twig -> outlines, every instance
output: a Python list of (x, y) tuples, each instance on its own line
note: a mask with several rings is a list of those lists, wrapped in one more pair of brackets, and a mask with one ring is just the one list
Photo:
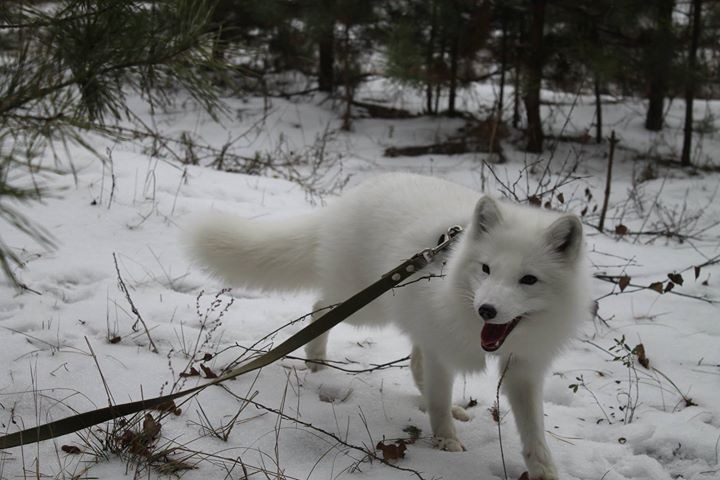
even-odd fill
[(117, 274), (119, 288), (124, 293), (127, 300), (130, 305), (132, 313), (136, 315), (137, 319), (136, 323), (133, 326), (133, 330), (136, 330), (136, 326), (139, 321), (142, 325), (150, 343), (150, 350), (155, 353), (159, 352), (154, 342), (151, 337), (149, 330), (146, 324), (132, 300), (128, 290), (121, 276), (116, 256), (117, 255), (113, 252), (114, 263)]
[(416, 470), (395, 465), (385, 460), (368, 449), (346, 442), (336, 435), (330, 432), (320, 428), (312, 424), (301, 420), (271, 407), (266, 406), (253, 400), (243, 398), (233, 392), (225, 385), (219, 383), (219, 386), (228, 392), (232, 396), (241, 401), (249, 403), (258, 408), (262, 409), (286, 419), (327, 436), (331, 438), (340, 444), (348, 448), (362, 453), (368, 457), (377, 460), (390, 467), (398, 470), (411, 473), (419, 479), (424, 480), (424, 477)]
[[(711, 304), (715, 304), (720, 303), (720, 300), (678, 292), (674, 290), (659, 292), (647, 286), (644, 286), (632, 283), (628, 283), (627, 286), (636, 288), (634, 290), (623, 289), (625, 290), (617, 292), (616, 291), (610, 292), (596, 299), (596, 301), (611, 296), (620, 295), (624, 293), (632, 293), (643, 290), (652, 290), (659, 294), (669, 293), (675, 295), (698, 300)], [(619, 283), (619, 279), (623, 276), (619, 276), (600, 274), (594, 274), (593, 277), (597, 279), (618, 285)]]
[(510, 364), (512, 357), (512, 353), (508, 358), (504, 367), (501, 375), (497, 385), (496, 394), (496, 403), (498, 410), (498, 419), (497, 423), (499, 442), (500, 447), (501, 459), (503, 467), (504, 475), (505, 480), (509, 479), (508, 478), (503, 447), (501, 429), (501, 419), (499, 414), (500, 410), (500, 404), (499, 399), (501, 386), (505, 376)]

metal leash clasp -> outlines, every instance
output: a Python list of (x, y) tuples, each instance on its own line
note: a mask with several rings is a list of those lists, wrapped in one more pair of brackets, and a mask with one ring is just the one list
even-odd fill
[(429, 264), (437, 254), (449, 246), (454, 240), (457, 235), (463, 231), (462, 225), (454, 225), (449, 227), (446, 232), (442, 234), (438, 241), (438, 244), (433, 248), (427, 248), (421, 251), (420, 253)]

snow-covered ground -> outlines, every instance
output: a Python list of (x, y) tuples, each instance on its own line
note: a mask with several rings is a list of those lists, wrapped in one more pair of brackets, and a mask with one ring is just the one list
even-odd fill
[[(299, 97), (293, 100), (272, 99), (266, 112), (262, 99), (227, 100), (233, 111), (221, 127), (189, 103), (155, 118), (160, 128), (174, 137), (186, 131), (192, 138), (218, 147), (244, 134), (232, 147), (244, 155), (307, 153), (324, 137), (329, 166), (318, 185), (331, 190), (349, 176), (348, 187), (381, 172), (402, 170), (440, 176), (498, 196), (506, 184), (525, 200), (540, 180), (561, 185), (552, 200), (553, 207), (586, 213), (588, 251), (596, 273), (631, 277), (624, 294), (613, 284), (599, 279), (592, 284), (600, 316), (582, 327), (580, 336), (556, 362), (546, 381), (545, 406), (548, 439), (564, 479), (720, 479), (720, 318), (717, 305), (701, 298), (720, 300), (720, 268), (717, 264), (692, 269), (720, 255), (718, 174), (659, 166), (648, 168), (647, 155), (668, 156), (679, 150), (683, 104), (673, 102), (668, 113), (669, 130), (651, 135), (643, 130), (641, 101), (617, 101), (605, 107), (606, 130), (615, 129), (620, 141), (616, 154), (607, 226), (610, 233), (621, 223), (632, 232), (673, 231), (683, 236), (599, 234), (594, 228), (603, 196), (608, 145), (547, 142), (552, 148), (540, 157), (519, 152), (512, 135), (503, 144), (508, 163), (483, 167), (484, 154), (383, 158), (387, 146), (430, 144), (456, 132), (463, 120), (425, 117), (402, 120), (357, 119), (352, 132), (339, 132), (338, 111), (320, 97)], [(80, 149), (73, 149), (74, 178), (69, 163), (42, 178), (53, 193), (40, 204), (18, 208), (53, 233), (58, 248), (48, 252), (3, 224), (2, 237), (28, 263), (18, 276), (31, 289), (18, 293), (7, 282), (0, 284), (0, 429), (9, 432), (98, 407), (147, 397), (202, 381), (199, 377), (180, 378), (191, 362), (218, 372), (268, 332), (312, 310), (312, 295), (264, 295), (225, 287), (193, 267), (181, 248), (182, 230), (192, 216), (215, 209), (250, 217), (292, 213), (320, 207), (325, 199), (283, 179), (237, 174), (152, 157), (142, 145), (91, 139), (102, 152), (108, 146), (113, 162), (104, 164)], [(405, 361), (361, 374), (332, 369), (310, 374), (301, 360), (287, 359), (253, 374), (210, 389), (183, 405), (180, 415), (165, 414), (156, 452), (174, 448), (168, 457), (196, 468), (186, 471), (159, 454), (148, 470), (147, 462), (103, 451), (104, 434), (72, 436), (0, 452), (0, 478), (123, 478), (137, 473), (155, 478), (160, 468), (188, 478), (416, 478), (477, 479), (505, 479), (497, 425), (491, 413), (499, 376), (492, 367), (487, 374), (457, 379), (454, 395), (458, 405), (476, 401), (470, 422), (457, 425), (468, 452), (451, 453), (433, 450), (427, 416), (419, 410), (419, 399)], [(411, 347), (396, 331), (360, 330), (341, 325), (332, 331), (329, 357), (346, 370), (362, 370), (406, 357)], [(555, 134), (580, 135), (592, 128), (592, 98), (546, 93), (545, 116)], [(514, 420), (500, 397), (500, 425), (507, 478), (517, 479), (524, 470)], [(411, 426), (421, 431), (397, 465), (407, 471), (370, 461), (356, 447), (372, 449), (379, 441), (410, 437)], [(419, 109), (421, 99), (376, 81), (359, 94), (360, 99), (383, 99), (398, 107)], [(697, 163), (720, 165), (720, 139), (715, 132), (704, 133)], [(491, 105), (492, 87), (482, 86), (463, 96), (463, 109)], [(664, 294), (634, 288), (668, 280), (667, 273), (682, 273), (683, 284)], [(113, 255), (123, 281), (159, 352), (150, 352), (148, 337), (119, 286)], [(631, 349), (642, 342), (651, 368), (641, 365), (637, 355), (615, 348), (621, 340)], [(226, 442), (207, 432), (206, 423), (218, 426), (236, 423)], [(720, 103), (698, 103), (698, 119), (720, 115)], [(301, 322), (279, 332), (275, 343), (300, 329)], [(571, 180), (563, 174), (576, 159), (580, 162)], [(76, 445), (83, 454), (62, 452), (63, 445)], [(250, 398), (258, 404), (245, 405), (238, 397)]]

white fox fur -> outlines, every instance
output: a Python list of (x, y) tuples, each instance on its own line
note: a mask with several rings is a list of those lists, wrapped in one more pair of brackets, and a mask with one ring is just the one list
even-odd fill
[[(497, 201), (462, 186), (431, 177), (398, 173), (377, 177), (345, 193), (327, 207), (297, 218), (247, 220), (228, 215), (211, 215), (193, 227), (190, 242), (191, 254), (213, 273), (237, 285), (269, 291), (307, 289), (319, 292), (318, 307), (343, 301), (416, 252), (435, 245), (440, 235), (451, 225), (460, 224), (465, 230), (447, 253), (417, 275), (444, 273), (445, 277), (414, 283), (385, 295), (346, 320), (351, 324), (376, 326), (392, 321), (408, 335), (413, 343), (412, 374), (425, 399), (433, 431), (440, 448), (452, 451), (464, 450), (455, 430), (452, 416), (463, 417), (463, 411), (452, 408), (451, 395), (454, 374), (481, 371), (485, 368), (486, 344), (498, 336), (491, 333), (493, 325), (505, 328), (512, 320), (519, 320), (496, 351), (502, 367), (511, 359), (502, 387), (510, 402), (523, 445), (523, 453), (531, 480), (559, 478), (545, 439), (542, 398), (543, 379), (553, 358), (574, 334), (577, 323), (587, 315), (589, 303), (581, 221), (574, 216)], [(306, 346), (308, 359), (325, 359), (327, 338), (326, 334)]]

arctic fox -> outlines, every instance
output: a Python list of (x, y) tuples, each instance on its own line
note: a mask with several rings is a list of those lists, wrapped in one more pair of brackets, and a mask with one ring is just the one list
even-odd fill
[[(346, 320), (351, 324), (380, 326), (391, 320), (413, 341), (411, 368), (415, 382), (423, 395), (438, 447), (452, 452), (465, 450), (456, 433), (453, 417), (467, 420), (463, 411), (451, 405), (452, 379), (456, 373), (483, 371), (488, 351), (498, 356), (505, 375), (501, 383), (515, 417), (530, 478), (548, 480), (559, 477), (544, 436), (543, 379), (552, 360), (571, 337), (589, 306), (582, 225), (578, 217), (499, 201), (448, 181), (418, 175), (395, 173), (374, 178), (349, 191), (324, 208), (296, 218), (247, 220), (228, 215), (212, 214), (194, 226), (189, 241), (192, 256), (212, 272), (233, 284), (270, 291), (307, 289), (319, 292), (318, 308), (344, 301), (416, 252), (434, 245), (450, 225), (461, 225), (464, 229), (452, 246), (417, 276), (434, 273), (445, 277), (410, 284), (380, 298)], [(308, 359), (325, 360), (327, 333), (305, 346)]]

